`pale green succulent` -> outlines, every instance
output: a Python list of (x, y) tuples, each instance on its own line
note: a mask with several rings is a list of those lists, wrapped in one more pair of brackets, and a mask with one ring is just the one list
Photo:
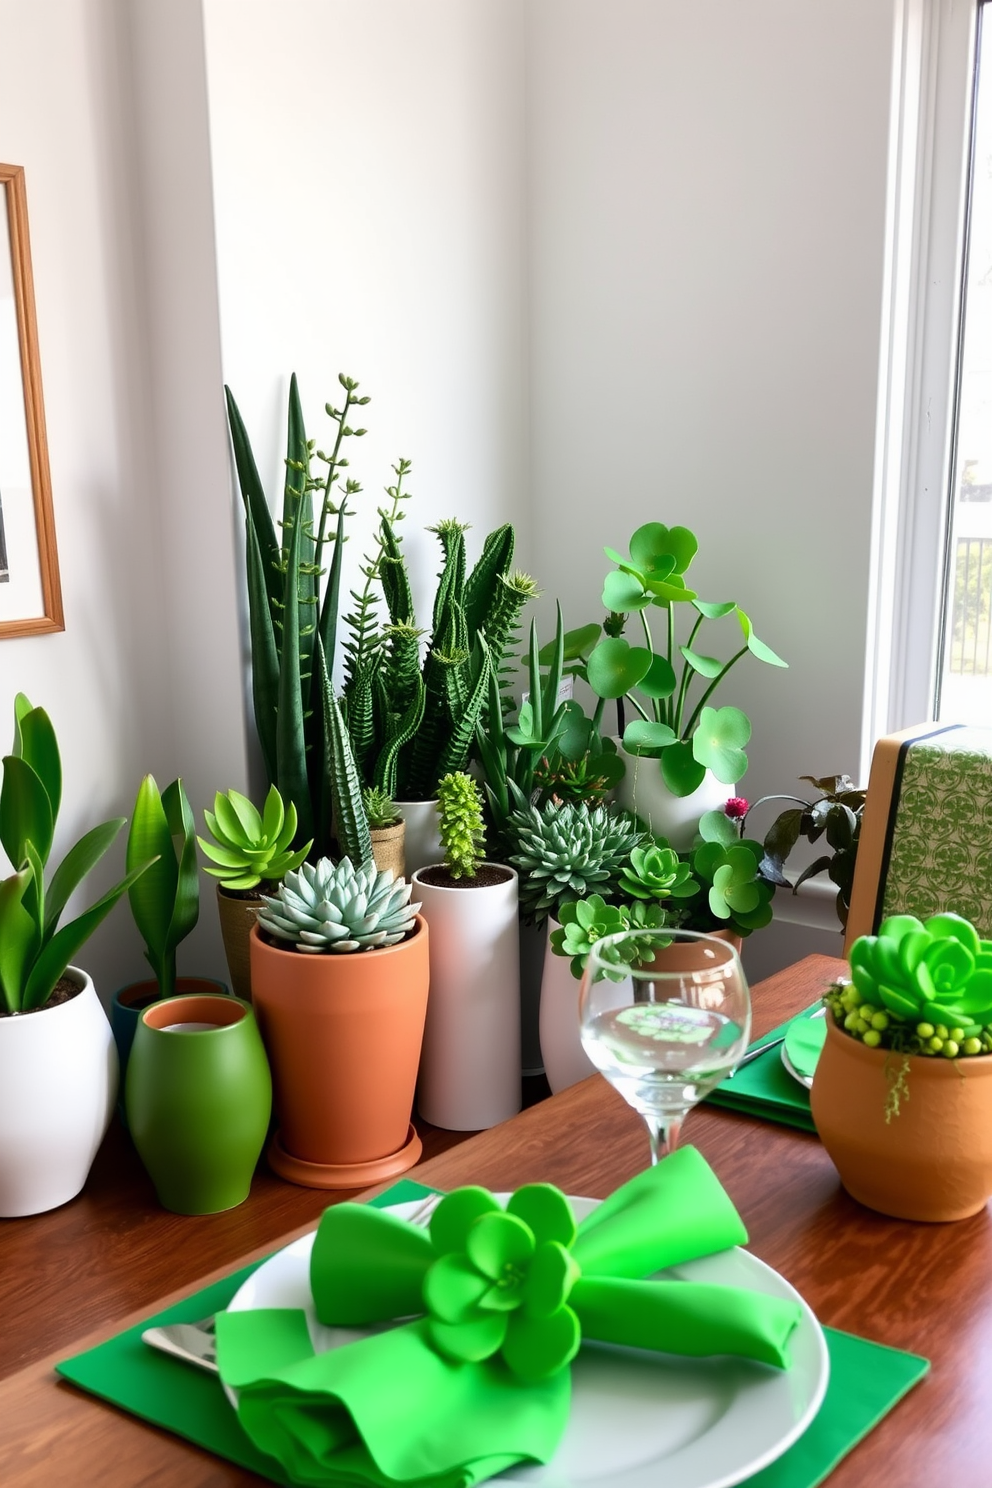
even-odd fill
[(257, 917), (260, 928), (277, 940), (288, 942), (303, 953), (347, 953), (390, 946), (402, 941), (413, 930), (419, 905), (409, 903), (413, 885), (402, 879), (395, 879), (391, 870), (378, 871), (374, 865), (356, 869), (347, 856), (336, 864), (325, 858), (312, 865), (303, 862), (298, 871), (290, 871), (274, 896), (265, 896)]
[(297, 814), (292, 802), (286, 809), (277, 787), (271, 786), (261, 815), (248, 798), (235, 790), (215, 794), (214, 811), (204, 810), (204, 817), (213, 842), (198, 836), (197, 840), (204, 854), (217, 866), (204, 868), (228, 891), (247, 891), (261, 883), (281, 880), (287, 872), (297, 869), (306, 857), (312, 842), (295, 851), (290, 847), (297, 830)]
[(615, 890), (618, 876), (632, 849), (643, 843), (647, 835), (632, 816), (601, 806), (590, 809), (583, 805), (550, 802), (541, 808), (526, 803), (509, 815), (507, 832), (517, 849), (507, 860), (520, 870), (520, 905), (525, 918), (542, 923), (550, 912), (557, 917), (561, 904), (599, 891), (608, 894)]

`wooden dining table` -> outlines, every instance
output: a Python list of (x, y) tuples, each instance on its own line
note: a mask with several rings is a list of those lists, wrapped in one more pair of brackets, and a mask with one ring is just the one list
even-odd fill
[[(348, 1195), (293, 1188), (259, 1169), (249, 1201), (224, 1215), (189, 1218), (162, 1211), (122, 1131), (112, 1132), (83, 1195), (58, 1211), (28, 1219), (0, 1221), (0, 1483), (5, 1488), (153, 1488), (223, 1488), (266, 1481), (83, 1393), (55, 1376), (53, 1365), (312, 1229), (328, 1202)], [(992, 1225), (988, 1210), (957, 1224), (927, 1225), (887, 1219), (850, 1199), (816, 1136), (704, 1104), (690, 1115), (682, 1136), (705, 1154), (745, 1220), (752, 1251), (799, 1289), (823, 1324), (929, 1357), (933, 1370), (831, 1474), (829, 1488), (988, 1488), (992, 1481)], [(596, 1075), (478, 1135), (426, 1133), (426, 1159), (408, 1176), (444, 1190), (469, 1181), (503, 1191), (531, 1181), (551, 1181), (570, 1194), (602, 1198), (645, 1166), (649, 1150), (643, 1124), (600, 1076)], [(753, 988), (755, 1037), (811, 1003), (843, 967), (831, 957), (811, 956)]]

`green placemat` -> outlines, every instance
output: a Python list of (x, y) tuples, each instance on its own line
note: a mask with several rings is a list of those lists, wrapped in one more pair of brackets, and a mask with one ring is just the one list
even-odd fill
[[(148, 1327), (165, 1323), (198, 1321), (225, 1307), (247, 1276), (263, 1262), (255, 1262), (109, 1340), (56, 1366), (59, 1373), (77, 1386), (286, 1488), (290, 1485), (273, 1460), (258, 1453), (244, 1435), (224, 1395), (218, 1379), (142, 1344), (140, 1335)], [(776, 1462), (748, 1480), (741, 1488), (814, 1488), (930, 1368), (927, 1360), (825, 1327), (832, 1371), (824, 1404), (808, 1431)], [(378, 1206), (418, 1199), (431, 1191), (406, 1179), (370, 1202)]]
[[(752, 1044), (751, 1048), (775, 1041), (765, 1054), (752, 1060), (715, 1088), (705, 1099), (709, 1103), (811, 1132), (816, 1130), (810, 1111), (809, 1092), (787, 1072), (781, 1060), (782, 1038), (794, 1018), (780, 1025)], [(821, 1005), (819, 1001), (796, 1017), (806, 1018)]]

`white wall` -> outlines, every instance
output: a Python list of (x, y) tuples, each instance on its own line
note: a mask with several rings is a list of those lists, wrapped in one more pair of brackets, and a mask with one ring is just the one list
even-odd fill
[(357, 6), (342, 0), (204, 0), (224, 374), (242, 410), (271, 502), (282, 489), (286, 391), (292, 370), (299, 376), (309, 435), (329, 449), (335, 429), (323, 412), (325, 401), (339, 402), (338, 371), (356, 377), (373, 402), (360, 415), (368, 436), (351, 444), (352, 471), (365, 487), (347, 551), (353, 577), (398, 455), (414, 460), (404, 536), (417, 585), (421, 624), (428, 624), (439, 550), (425, 526), (449, 515), (470, 522), (469, 556), (477, 554), (486, 531), (510, 519), (526, 541), (528, 522), (522, 217), (523, 129), (522, 21), (520, 0), (369, 0)]
[[(212, 238), (187, 255), (209, 215), (202, 46), (196, 3), (129, 5), (117, 0), (47, 0), (34, 6), (0, 0), (0, 157), (25, 167), (44, 392), (65, 614), (65, 633), (0, 644), (0, 740), (11, 736), (13, 695), (21, 689), (50, 712), (61, 743), (66, 788), (55, 856), (97, 821), (129, 812), (142, 774), (151, 769), (161, 784), (182, 772), (196, 810), (244, 774), (230, 506), (219, 382), (217, 325), (201, 286), (215, 274)], [(124, 980), (147, 971), (126, 903), (117, 908), (80, 957), (108, 997)], [(219, 971), (223, 961), (208, 899), (202, 924), (181, 955), (180, 970)], [(91, 879), (92, 897), (123, 870), (123, 836)]]

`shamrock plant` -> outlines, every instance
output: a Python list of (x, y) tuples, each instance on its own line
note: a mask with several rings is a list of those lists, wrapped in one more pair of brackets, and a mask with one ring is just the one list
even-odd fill
[[(700, 843), (681, 856), (691, 868), (693, 893), (682, 901), (685, 912), (681, 922), (684, 928), (705, 932), (723, 928), (744, 936), (771, 923), (774, 884), (765, 879), (762, 872), (763, 845), (740, 836), (736, 816), (727, 814), (726, 808), (705, 813), (699, 823)], [(727, 806), (738, 804), (735, 797)]]
[(671, 937), (665, 930), (676, 922), (677, 916), (671, 915), (659, 904), (636, 900), (630, 904), (609, 904), (597, 893), (585, 899), (567, 902), (560, 908), (560, 928), (551, 932), (550, 943), (554, 953), (571, 958), (571, 973), (577, 979), (581, 978), (589, 951), (598, 942), (607, 937), (633, 930), (655, 932), (604, 949), (604, 956), (616, 961), (617, 973), (604, 973), (613, 980), (622, 979), (629, 966), (646, 964), (654, 958), (655, 951), (671, 943)]
[(536, 1383), (558, 1373), (576, 1356), (581, 1340), (580, 1322), (567, 1300), (581, 1270), (569, 1252), (576, 1238), (576, 1225), (566, 1198), (550, 1184), (532, 1184), (516, 1190), (503, 1211), (491, 1193), (479, 1187), (461, 1188), (443, 1198), (430, 1222), (431, 1241), (438, 1258), (425, 1274), (423, 1296), (434, 1347), (457, 1362), (477, 1362), (499, 1354), (509, 1369), (525, 1383)]
[[(616, 566), (606, 577), (601, 600), (609, 613), (601, 632), (588, 626), (564, 637), (573, 672), (585, 678), (601, 702), (594, 721), (598, 727), (605, 701), (625, 699), (636, 714), (623, 731), (623, 746), (634, 754), (658, 758), (665, 783), (676, 796), (688, 796), (701, 785), (708, 769), (720, 781), (731, 785), (740, 779), (747, 767), (745, 748), (751, 736), (751, 721), (738, 707), (710, 705), (712, 697), (732, 668), (747, 654), (781, 668), (788, 665), (756, 635), (749, 616), (733, 601), (711, 602), (701, 599), (685, 578), (699, 544), (689, 528), (650, 522), (634, 531), (626, 558), (609, 547), (604, 551)], [(698, 638), (704, 621), (736, 620), (743, 643), (725, 660), (702, 650)], [(651, 611), (661, 610), (663, 639), (656, 645), (648, 619)], [(631, 616), (638, 616), (642, 636), (633, 644), (624, 634)], [(684, 642), (679, 640), (680, 615), (691, 615)]]

